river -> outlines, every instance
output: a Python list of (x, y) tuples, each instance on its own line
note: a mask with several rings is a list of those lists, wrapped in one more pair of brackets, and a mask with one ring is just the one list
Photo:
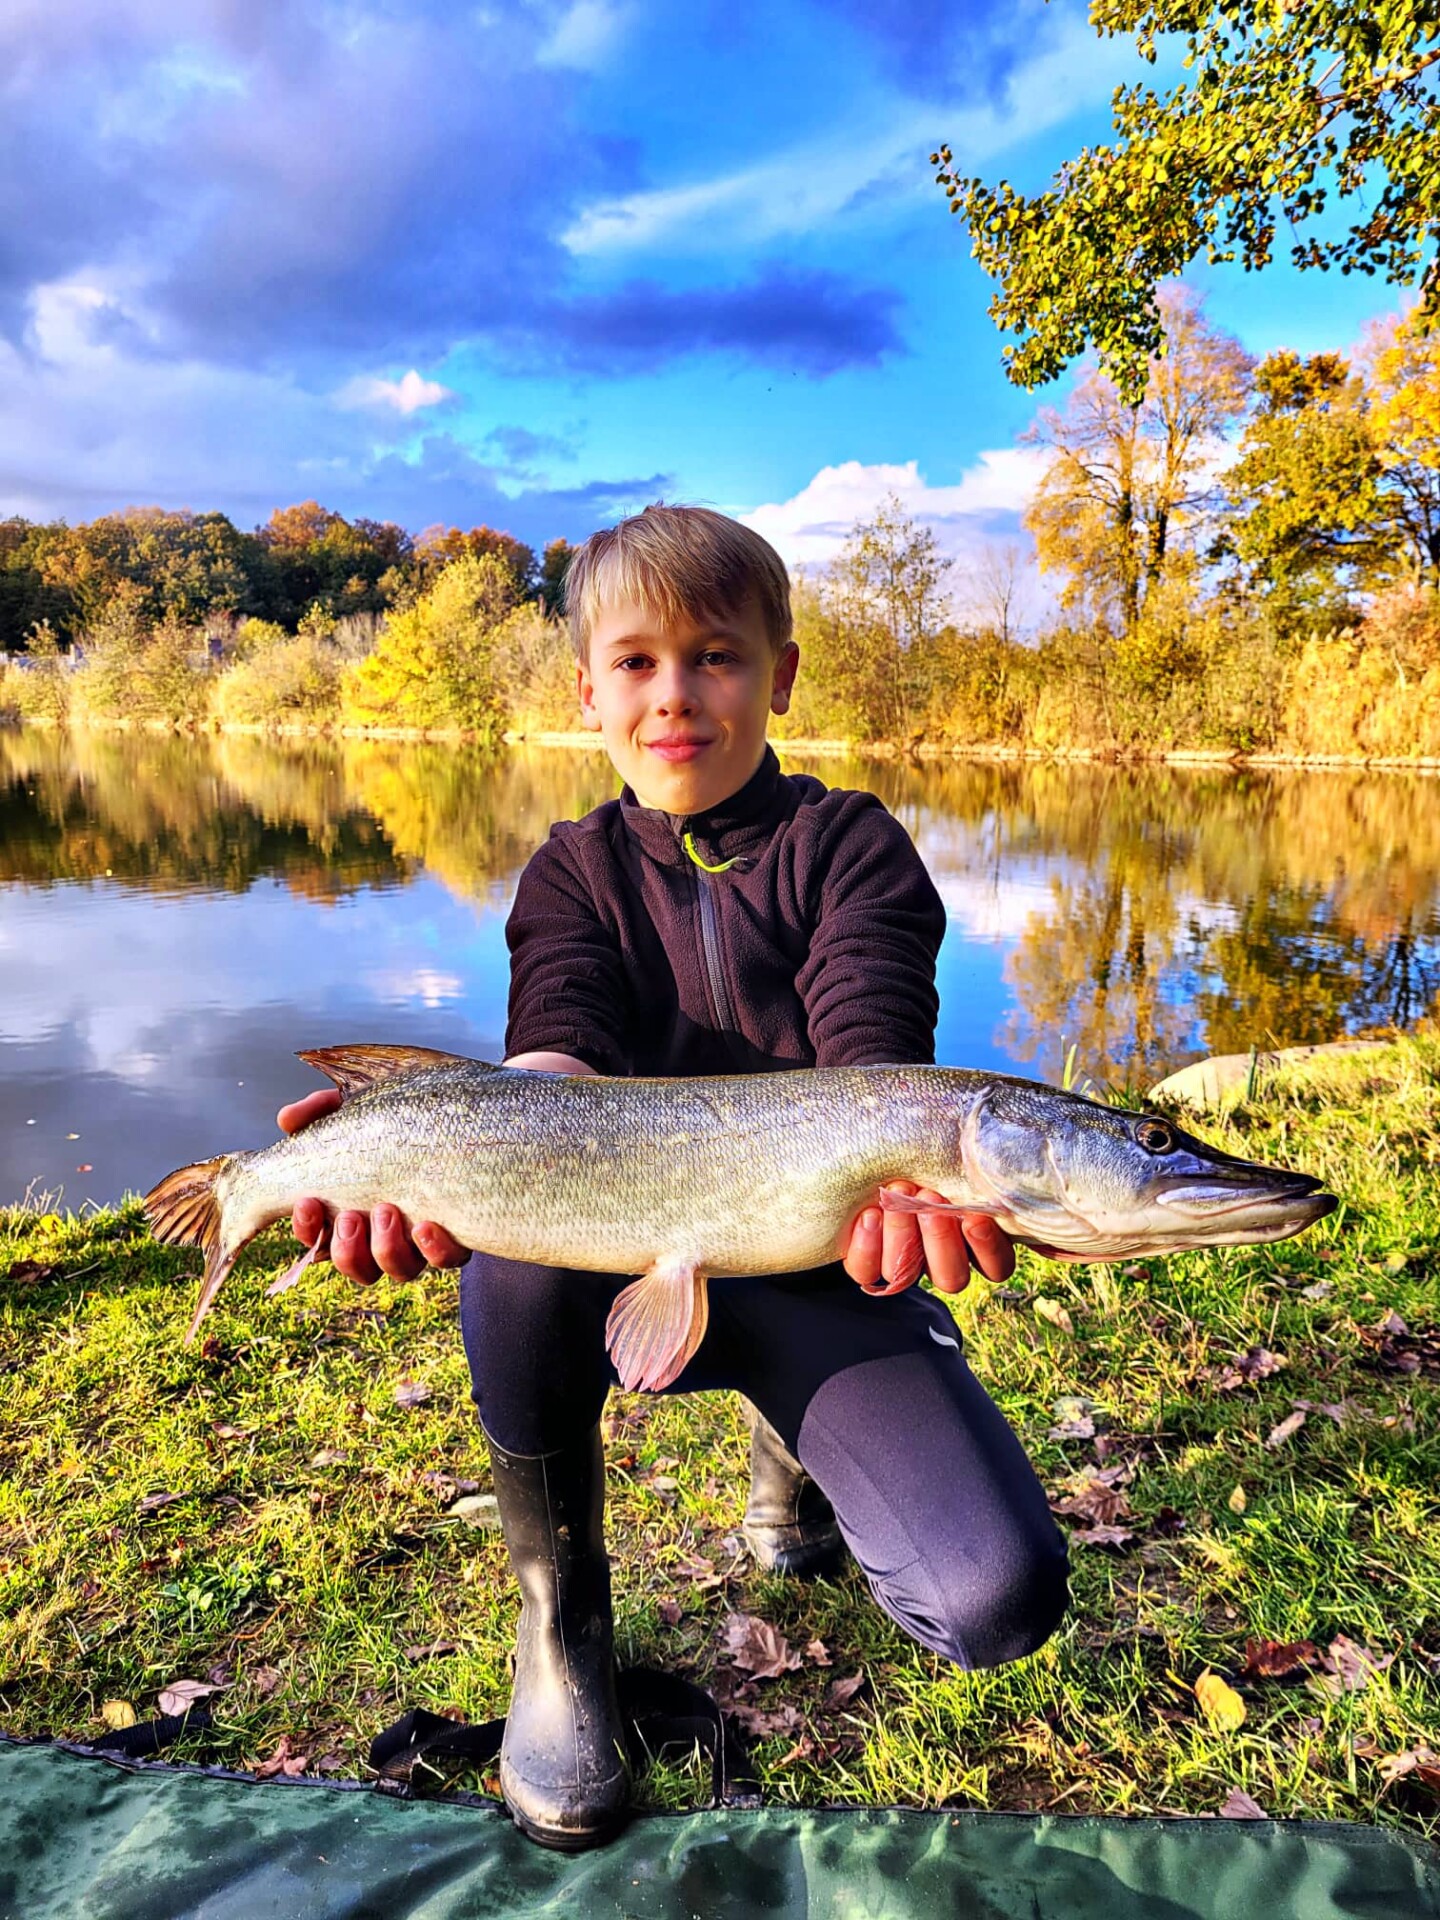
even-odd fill
[[(402, 1039), (498, 1059), (507, 997), (504, 920), (520, 868), (553, 819), (580, 815), (616, 790), (603, 756), (565, 749), (516, 749), (495, 760), (449, 745), (369, 741), (282, 743), (245, 736), (190, 737), (0, 730), (0, 1203), (48, 1193), (73, 1207), (144, 1189), (175, 1164), (273, 1138), (276, 1105), (318, 1084), (293, 1050), (343, 1040)], [(1072, 1048), (1076, 1077), (1141, 1085), (1200, 1053), (1330, 1039), (1378, 1023), (1409, 1023), (1433, 1007), (1440, 989), (1440, 784), (1414, 775), (950, 761), (920, 765), (830, 759), (786, 763), (880, 795), (914, 836), (948, 907), (937, 1058), (1059, 1078)]]

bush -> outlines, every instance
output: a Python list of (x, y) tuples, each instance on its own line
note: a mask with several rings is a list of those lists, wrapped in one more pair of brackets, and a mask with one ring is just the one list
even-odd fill
[(70, 696), (69, 664), (48, 621), (40, 621), (29, 631), (25, 653), (20, 660), (0, 670), (0, 713), (7, 713), (20, 720), (53, 724), (63, 723), (67, 716)]
[(282, 634), (279, 641), (268, 642), (214, 679), (210, 712), (221, 725), (313, 725), (331, 723), (338, 717), (340, 684), (345, 661), (330, 640), (308, 632), (291, 637)]
[(72, 678), (71, 714), (78, 719), (104, 722), (117, 720), (178, 726), (199, 723), (204, 717), (209, 700), (208, 645), (204, 636), (172, 619), (151, 630), (143, 614), (143, 595), (126, 581), (82, 639), (82, 661)]
[(497, 742), (507, 721), (496, 673), (497, 634), (516, 604), (512, 573), (493, 555), (466, 556), (450, 565), (410, 610), (392, 616), (370, 655), (346, 671), (342, 684), (342, 718), (353, 725), (470, 732)]

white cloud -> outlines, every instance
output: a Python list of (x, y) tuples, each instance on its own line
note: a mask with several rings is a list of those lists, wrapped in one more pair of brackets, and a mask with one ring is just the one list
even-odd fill
[(560, 238), (573, 254), (622, 253), (666, 244), (673, 251), (718, 252), (812, 230), (836, 217), (875, 182), (888, 177), (899, 183), (875, 203), (886, 210), (937, 192), (923, 159), (939, 137), (948, 140), (963, 171), (1036, 136), (1091, 105), (1108, 100), (1116, 79), (1116, 49), (1096, 36), (1082, 11), (1055, 11), (1036, 26), (1042, 49), (1014, 67), (999, 99), (981, 103), (907, 101), (869, 130), (859, 127), (854, 110), (841, 115), (845, 131), (705, 181), (662, 187), (598, 203), (584, 210)]
[(840, 551), (856, 521), (871, 516), (887, 498), (896, 497), (907, 515), (933, 528), (942, 552), (963, 561), (996, 527), (1008, 533), (1032, 494), (1049, 456), (1041, 448), (1015, 448), (983, 450), (955, 485), (931, 486), (920, 473), (917, 460), (899, 464), (865, 464), (854, 460), (822, 468), (801, 491), (786, 501), (761, 505), (738, 516), (772, 543), (789, 565), (802, 568), (824, 565)]
[(561, 17), (548, 37), (536, 51), (537, 64), (586, 69), (599, 65), (610, 51), (624, 23), (628, 9), (610, 4), (605, 0), (574, 0)]
[(370, 376), (358, 376), (347, 383), (337, 395), (337, 403), (344, 407), (387, 407), (407, 416), (422, 409), (435, 406), (456, 397), (453, 390), (436, 381), (423, 378), (413, 367), (398, 381)]

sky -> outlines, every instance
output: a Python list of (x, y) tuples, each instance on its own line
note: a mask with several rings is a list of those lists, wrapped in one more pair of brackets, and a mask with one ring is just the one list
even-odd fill
[[(851, 526), (893, 492), (962, 565), (1014, 534), (1041, 456), (1016, 442), (1039, 405), (1063, 400), (1064, 386), (1029, 396), (1006, 383), (985, 280), (934, 182), (927, 153), (948, 140), (960, 170), (1038, 190), (1067, 153), (1107, 137), (1111, 89), (1139, 69), (1126, 42), (1101, 41), (1069, 0), (494, 0), (8, 0), (0, 13), (0, 514), (79, 520), (137, 504), (224, 510), (243, 528), (307, 497), (353, 517), (501, 527), (534, 544), (584, 535), (655, 498), (701, 502), (747, 518), (801, 567), (832, 557)], [(1201, 270), (1211, 316), (1255, 351), (1349, 345), (1370, 317), (1400, 304), (1395, 289), (1275, 267), (1264, 275)]]

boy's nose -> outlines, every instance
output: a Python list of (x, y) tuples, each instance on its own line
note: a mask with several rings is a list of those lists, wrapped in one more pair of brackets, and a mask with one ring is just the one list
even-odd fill
[(656, 711), (664, 715), (678, 715), (692, 712), (697, 704), (693, 688), (687, 678), (677, 675), (660, 683), (655, 689)]

